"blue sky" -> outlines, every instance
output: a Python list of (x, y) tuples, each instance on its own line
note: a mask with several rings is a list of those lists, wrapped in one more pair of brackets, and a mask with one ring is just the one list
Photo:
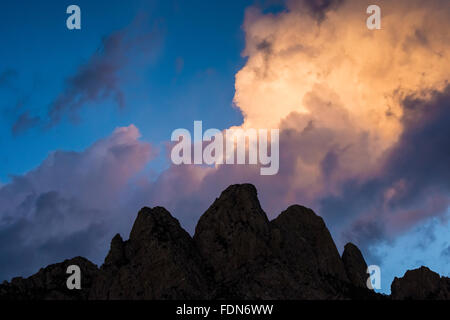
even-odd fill
[[(241, 113), (231, 107), (234, 93), (234, 75), (245, 62), (240, 53), (244, 45), (244, 37), (241, 26), (248, 1), (216, 2), (201, 2), (201, 6), (208, 14), (204, 14), (198, 9), (200, 2), (169, 1), (165, 2), (129, 1), (125, 7), (122, 1), (78, 1), (82, 14), (82, 30), (70, 31), (65, 26), (67, 1), (27, 1), (20, 5), (9, 3), (0, 12), (2, 27), (0, 33), (3, 49), (0, 53), (0, 72), (8, 72), (7, 83), (0, 88), (2, 123), (1, 127), (0, 180), (4, 183), (9, 181), (9, 175), (21, 174), (38, 165), (47, 155), (50, 149), (82, 150), (100, 137), (106, 136), (116, 127), (134, 123), (139, 127), (144, 139), (155, 142), (168, 140), (173, 128), (182, 127), (191, 128), (194, 119), (203, 119), (208, 126), (221, 129), (242, 123)], [(23, 134), (14, 136), (10, 130), (22, 110), (30, 110), (31, 114), (42, 114), (63, 88), (65, 79), (70, 75), (100, 47), (102, 38), (133, 23), (140, 15), (146, 20), (143, 27), (155, 32), (158, 38), (150, 52), (146, 53), (145, 61), (124, 70), (127, 76), (121, 85), (126, 101), (126, 108), (120, 109), (114, 101), (105, 101), (91, 109), (85, 107), (79, 114), (79, 121), (75, 123), (67, 120), (48, 130), (32, 129)]]
[[(261, 177), (249, 169), (221, 167), (212, 172), (205, 168), (175, 167), (168, 161), (165, 147), (176, 127), (193, 131), (193, 120), (202, 120), (204, 128), (224, 129), (243, 124), (245, 111), (253, 112), (249, 102), (258, 101), (256, 114), (273, 116), (269, 109), (279, 110), (288, 97), (282, 83), (296, 81), (316, 60), (296, 62), (298, 48), (309, 48), (320, 57), (321, 52), (315, 41), (320, 28), (331, 28), (333, 32), (361, 29), (344, 29), (355, 22), (354, 11), (362, 2), (350, 0), (355, 6), (339, 6), (340, 1), (329, 1), (330, 7), (317, 5), (316, 0), (280, 1), (202, 1), (76, 0), (82, 11), (82, 30), (66, 29), (66, 9), (73, 1), (29, 1), (4, 2), (0, 11), (0, 175), (0, 238), (8, 244), (0, 247), (0, 281), (16, 274), (30, 275), (41, 266), (81, 254), (100, 264), (112, 236), (117, 232), (127, 233), (138, 209), (144, 205), (164, 205), (191, 234), (197, 219), (228, 184), (250, 182), (257, 186), (263, 207), (271, 219), (292, 203), (308, 205), (324, 217), (341, 252), (346, 241), (354, 241), (362, 250), (368, 262), (382, 265), (382, 292), (388, 292), (393, 277), (424, 264), (444, 275), (449, 275), (450, 243), (448, 239), (449, 167), (449, 87), (439, 86), (438, 81), (427, 83), (424, 74), (431, 74), (448, 85), (448, 62), (435, 57), (434, 51), (448, 52), (448, 35), (432, 36), (446, 29), (426, 21), (413, 21), (417, 32), (398, 35), (398, 46), (363, 51), (375, 58), (398, 55), (390, 69), (404, 71), (407, 77), (385, 92), (396, 96), (398, 87), (408, 87), (409, 81), (422, 73), (428, 96), (404, 91), (399, 106), (406, 116), (397, 117), (404, 131), (383, 155), (378, 175), (364, 175), (371, 167), (372, 154), (367, 151), (369, 133), (346, 121), (351, 108), (342, 117), (340, 104), (356, 101), (352, 95), (340, 95), (339, 89), (348, 90), (331, 82), (315, 83), (307, 91), (304, 83), (292, 85), (292, 96), (305, 89), (304, 99), (335, 108), (313, 110), (310, 118), (293, 112), (277, 118), (283, 126), (280, 174), (273, 177)], [(79, 94), (78, 88), (88, 96), (99, 80), (108, 93), (106, 97), (88, 98), (72, 112), (64, 112), (61, 120), (50, 122), (48, 113), (59, 101)], [(255, 83), (245, 87), (235, 79), (240, 70), (253, 77), (259, 70), (255, 65), (273, 71), (275, 81), (254, 77)], [(344, 51), (347, 57), (368, 43), (364, 33), (358, 45), (349, 50), (342, 50), (339, 36), (325, 52), (336, 50), (336, 58)], [(378, 73), (359, 80), (363, 83), (390, 83), (392, 76)], [(105, 60), (118, 69), (101, 79), (104, 70), (96, 70)], [(408, 58), (422, 53), (430, 72)], [(418, 2), (416, 10), (434, 10), (441, 0), (433, 0), (431, 5)], [(356, 55), (353, 59), (358, 76), (368, 74), (365, 62), (360, 66)], [(113, 155), (118, 145), (129, 147), (119, 155), (127, 161), (116, 163)], [(44, 236), (41, 227), (57, 226), (62, 218), (64, 227)], [(247, 100), (239, 106), (232, 104), (237, 89)], [(270, 44), (278, 39), (288, 50), (275, 51)], [(450, 16), (450, 12), (443, 10), (425, 16), (440, 18)], [(418, 47), (417, 34), (428, 35), (425, 47)], [(377, 112), (389, 119), (390, 110), (377, 105)], [(338, 19), (327, 22), (326, 14), (336, 10)], [(322, 67), (332, 75), (335, 65), (331, 63)], [(244, 15), (250, 6), (258, 8), (248, 18)], [(21, 116), (29, 122), (14, 130)], [(302, 29), (287, 21), (308, 22)], [(101, 76), (92, 83), (83, 74)], [(348, 163), (363, 171), (355, 175)], [(69, 243), (73, 238), (81, 240), (77, 247)], [(308, 177), (310, 166), (319, 176)], [(334, 124), (335, 119), (343, 119), (344, 126)], [(401, 54), (405, 47), (411, 48), (406, 57)], [(388, 24), (383, 32), (396, 32)], [(412, 88), (420, 93), (423, 88), (418, 85)], [(312, 129), (305, 141), (306, 128)], [(123, 106), (117, 97), (123, 93)], [(243, 52), (246, 47), (250, 48), (245, 58)], [(114, 47), (109, 52), (105, 43)], [(386, 193), (394, 195), (386, 201)], [(274, 64), (282, 71), (272, 70)], [(302, 126), (314, 122), (317, 126)]]

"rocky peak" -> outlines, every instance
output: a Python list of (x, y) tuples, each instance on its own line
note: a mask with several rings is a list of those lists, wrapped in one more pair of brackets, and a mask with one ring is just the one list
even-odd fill
[(102, 267), (104, 268), (116, 266), (118, 267), (126, 263), (125, 246), (125, 244), (120, 234), (116, 234), (111, 241), (110, 248), (110, 250), (105, 259), (104, 265)]
[(137, 243), (147, 241), (156, 238), (161, 241), (169, 241), (169, 237), (179, 237), (177, 236), (186, 237), (186, 232), (181, 227), (178, 220), (171, 216), (171, 215), (165, 208), (161, 207), (150, 208), (145, 207), (140, 210), (132, 228), (129, 239)]
[[(203, 258), (211, 268), (216, 282), (222, 287), (226, 287), (229, 292), (234, 292), (238, 297), (267, 298), (286, 298), (317, 299), (343, 297), (339, 292), (340, 287), (349, 283), (341, 257), (323, 220), (310, 209), (297, 205), (292, 206), (283, 212), (274, 220), (269, 222), (259, 203), (255, 187), (249, 184), (229, 186), (215, 201), (199, 220), (195, 233), (194, 240)], [(329, 283), (328, 278), (333, 278), (333, 284)], [(279, 290), (281, 286), (285, 290)]]
[(191, 237), (186, 231), (182, 229), (178, 221), (165, 209), (161, 207), (149, 208), (145, 207), (140, 210), (131, 231), (129, 240), (123, 241), (120, 235), (116, 235), (111, 242), (111, 248), (89, 298), (96, 299), (199, 299), (209, 295), (209, 282), (202, 262)]
[(335, 244), (322, 218), (314, 213), (311, 209), (298, 205), (293, 205), (284, 211), (275, 219), (271, 223), (274, 229), (278, 229), (284, 240), (283, 248), (288, 251), (284, 254), (292, 258), (296, 257), (298, 263), (303, 265), (308, 264), (320, 273), (324, 275), (332, 275), (346, 282), (347, 278), (344, 267)]
[[(11, 300), (83, 300), (87, 299), (94, 280), (98, 272), (98, 267), (83, 257), (76, 257), (59, 263), (50, 265), (45, 268), (41, 268), (37, 273), (25, 279), (21, 277), (16, 277), (9, 283), (5, 282), (0, 285), (0, 300), (6, 299)], [(66, 282), (69, 276), (66, 272), (69, 265), (75, 265), (80, 268), (81, 276), (81, 290), (68, 290)]]
[(444, 277), (440, 277), (440, 275), (430, 270), (429, 268), (423, 266), (414, 270), (409, 270), (400, 278), (395, 277), (391, 285), (391, 295), (393, 299), (398, 299), (405, 300), (403, 299), (424, 300), (445, 300), (450, 299), (450, 278)]
[(351, 243), (347, 243), (344, 248), (344, 251), (342, 255), (342, 259), (348, 277), (352, 284), (358, 287), (366, 288), (367, 286), (366, 282), (369, 276), (367, 272), (367, 265), (365, 261), (361, 252), (357, 246)]
[[(250, 184), (230, 185), (200, 218), (193, 238), (181, 227), (179, 222), (163, 207), (145, 208), (140, 210), (130, 233), (129, 239), (124, 241), (118, 233), (112, 240), (109, 252), (100, 270), (86, 259), (79, 257), (49, 266), (27, 279), (18, 278), (0, 285), (0, 299), (213, 299), (384, 299), (385, 297), (365, 288), (367, 266), (359, 249), (354, 244), (347, 244), (341, 258), (323, 219), (308, 208), (298, 205), (291, 206), (270, 222), (259, 204), (256, 188)], [(396, 278), (392, 285), (392, 298), (397, 299), (450, 299), (450, 279), (441, 277), (427, 268), (423, 267), (406, 273), (403, 278)], [(67, 279), (66, 268), (70, 263), (80, 266), (82, 273), (82, 291), (68, 291), (65, 284)]]
[(253, 185), (247, 184), (229, 186), (200, 218), (195, 231), (194, 240), (201, 254), (213, 270), (217, 280), (223, 280), (235, 275), (237, 270), (246, 264), (259, 261), (267, 256), (269, 248), (270, 229), (268, 220), (258, 201), (256, 189)]
[(239, 185), (232, 185), (222, 192), (219, 198), (217, 198), (207, 211), (202, 215), (197, 225), (196, 234), (202, 231), (202, 227), (207, 223), (213, 220), (221, 219), (221, 220), (225, 219), (227, 223), (236, 224), (245, 224), (260, 231), (267, 231), (268, 218), (262, 209), (258, 200), (256, 188), (250, 184), (243, 184)]

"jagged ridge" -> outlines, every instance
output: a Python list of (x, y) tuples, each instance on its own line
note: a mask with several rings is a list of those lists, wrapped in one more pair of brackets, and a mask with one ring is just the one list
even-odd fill
[[(0, 299), (76, 299), (80, 300), (91, 299), (384, 299), (389, 297), (377, 294), (365, 287), (367, 264), (359, 250), (354, 244), (347, 244), (341, 257), (323, 220), (310, 209), (294, 204), (270, 222), (258, 201), (256, 188), (249, 184), (229, 186), (200, 218), (193, 238), (182, 228), (177, 220), (162, 207), (140, 209), (127, 241), (118, 234), (112, 239), (110, 250), (102, 266), (98, 268), (86, 259), (79, 257), (46, 267), (27, 279), (18, 278), (0, 285)], [(417, 298), (445, 299), (449, 297), (449, 278), (441, 278), (428, 269), (421, 269), (418, 276), (414, 270), (401, 279), (395, 279), (392, 286), (392, 298), (398, 299)], [(68, 290), (66, 286), (66, 267), (71, 264), (77, 264), (82, 271), (82, 290)], [(421, 286), (428, 278), (433, 280), (431, 286)]]

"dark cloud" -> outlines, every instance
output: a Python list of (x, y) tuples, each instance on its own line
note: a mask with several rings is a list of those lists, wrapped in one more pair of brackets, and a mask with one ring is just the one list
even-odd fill
[[(96, 215), (100, 213), (88, 208), (81, 207), (77, 199), (66, 199), (56, 192), (48, 192), (35, 197), (28, 206), (33, 207), (28, 216), (20, 218), (11, 223), (0, 226), (0, 279), (9, 279), (18, 275), (29, 275), (38, 271), (41, 266), (58, 262), (63, 259), (81, 255), (93, 258), (97, 258), (102, 250), (100, 246), (101, 240), (105, 233), (105, 223), (97, 222), (78, 229), (76, 219), (92, 220), (88, 215)], [(67, 224), (72, 225), (73, 230), (66, 228)]]
[(73, 116), (85, 104), (91, 102), (98, 102), (104, 99), (113, 98), (120, 107), (124, 107), (124, 96), (119, 83), (119, 73), (121, 69), (127, 62), (125, 36), (122, 32), (118, 32), (109, 36), (104, 39), (101, 47), (91, 58), (86, 64), (80, 66), (76, 74), (70, 77), (66, 81), (66, 88), (56, 99), (51, 105), (48, 114), (51, 126), (58, 123), (62, 117), (68, 114)]
[(16, 136), (39, 124), (40, 123), (40, 119), (39, 117), (31, 116), (29, 111), (26, 111), (20, 115), (14, 124), (12, 128), (12, 132), (14, 136)]
[[(368, 245), (383, 236), (386, 229), (400, 231), (405, 230), (422, 220), (443, 214), (447, 209), (449, 204), (450, 182), (450, 151), (448, 147), (450, 143), (450, 86), (442, 92), (427, 92), (428, 98), (407, 97), (403, 102), (404, 112), (402, 120), (404, 130), (398, 142), (385, 155), (379, 175), (364, 182), (357, 180), (350, 180), (345, 182), (339, 195), (322, 197), (320, 210), (333, 225), (346, 224), (348, 220), (358, 218), (354, 224), (342, 234), (344, 238)], [(373, 219), (377, 219), (385, 227), (372, 229)], [(367, 234), (367, 228), (373, 231)]]
[(68, 77), (65, 81), (65, 88), (50, 104), (46, 116), (39, 121), (39, 117), (31, 116), (28, 111), (20, 115), (13, 127), (13, 133), (17, 134), (37, 125), (46, 128), (54, 126), (66, 117), (73, 121), (77, 121), (79, 110), (91, 103), (99, 103), (111, 98), (122, 109), (125, 105), (125, 97), (121, 87), (121, 78), (126, 67), (137, 60), (137, 57), (149, 56), (158, 47), (159, 35), (157, 31), (144, 31), (147, 29), (139, 23), (134, 23), (129, 27), (111, 34), (103, 39), (100, 47), (90, 58), (87, 62), (79, 66), (75, 74)]
[(448, 124), (450, 120), (450, 86), (443, 92), (434, 92), (428, 93), (433, 97), (429, 100), (411, 97), (406, 98), (404, 104), (404, 113), (402, 121), (405, 127), (399, 142), (393, 149), (389, 155), (387, 169), (391, 177), (402, 177), (407, 181), (408, 189), (403, 196), (397, 198), (395, 204), (402, 205), (410, 202), (426, 189), (424, 188), (430, 186), (449, 192), (450, 184), (450, 149), (445, 146), (450, 146), (450, 128)]
[[(173, 166), (163, 173), (158, 180), (148, 186), (144, 194), (152, 201), (165, 206), (192, 230), (197, 219), (224, 187), (233, 183), (249, 182), (256, 185), (263, 207), (271, 218), (276, 217), (282, 209), (294, 203), (310, 206), (323, 217), (334, 234), (339, 248), (348, 241), (356, 242), (367, 253), (368, 248), (383, 241), (389, 241), (396, 235), (429, 218), (439, 216), (448, 209), (450, 185), (450, 148), (450, 125), (450, 87), (442, 92), (429, 92), (426, 98), (407, 97), (404, 101), (404, 114), (402, 120), (404, 131), (399, 140), (383, 157), (377, 174), (368, 177), (352, 176), (335, 179), (341, 175), (342, 166), (356, 155), (364, 162), (370, 159), (370, 150), (364, 150), (368, 146), (366, 133), (353, 131), (346, 124), (346, 116), (328, 106), (324, 113), (336, 112), (336, 118), (342, 119), (343, 131), (319, 126), (320, 118), (311, 120), (306, 126), (300, 126), (303, 115), (292, 115), (280, 134), (280, 170), (276, 176), (260, 176), (258, 168), (250, 166), (221, 166), (217, 168), (203, 168), (191, 166)], [(295, 175), (300, 159), (303, 167), (320, 163), (321, 174), (308, 184), (297, 183), (310, 177)], [(319, 189), (318, 193), (312, 192), (319, 179), (328, 189)], [(426, 229), (427, 242), (433, 242), (433, 229)], [(342, 138), (352, 135), (352, 139)], [(188, 183), (191, 188), (184, 188)]]
[(288, 0), (287, 3), (288, 7), (295, 10), (302, 9), (306, 9), (315, 17), (320, 21), (324, 19), (328, 11), (332, 10), (336, 10), (345, 0)]
[(365, 220), (361, 219), (357, 220), (351, 224), (349, 228), (344, 232), (344, 238), (351, 239), (352, 242), (361, 244), (362, 243), (371, 243), (378, 242), (384, 239), (384, 229), (381, 221), (377, 221), (375, 216), (373, 218)]
[(116, 129), (112, 135), (97, 142), (83, 152), (72, 152), (60, 151), (54, 152), (38, 167), (22, 176), (13, 177), (11, 182), (0, 187), (0, 281), (16, 275), (28, 275), (37, 271), (39, 267), (78, 255), (82, 255), (98, 263), (102, 261), (108, 248), (108, 244), (114, 233), (121, 232), (128, 232), (132, 221), (140, 207), (145, 204), (130, 201), (128, 186), (136, 174), (142, 170), (154, 154), (149, 144), (138, 141), (139, 131), (133, 126)]
[[(110, 138), (98, 142), (83, 153), (57, 152), (42, 163), (39, 169), (15, 179), (0, 189), (0, 202), (2, 209), (0, 224), (4, 239), (15, 239), (10, 249), (3, 247), (2, 255), (8, 259), (8, 275), (25, 262), (14, 253), (29, 252), (27, 237), (38, 235), (43, 230), (55, 233), (35, 242), (43, 256), (48, 255), (50, 260), (64, 255), (76, 247), (70, 237), (94, 237), (94, 233), (108, 234), (105, 240), (89, 240), (93, 243), (103, 243), (105, 249), (111, 233), (124, 230), (125, 235), (140, 205), (163, 205), (178, 218), (184, 227), (193, 232), (197, 219), (228, 184), (248, 182), (256, 185), (262, 205), (269, 217), (274, 218), (285, 208), (293, 203), (305, 204), (324, 217), (340, 248), (347, 241), (356, 242), (372, 263), (381, 259), (371, 252), (370, 247), (385, 241), (429, 218), (439, 216), (448, 208), (450, 151), (448, 147), (450, 140), (450, 87), (442, 92), (428, 92), (420, 98), (410, 96), (404, 99), (403, 132), (398, 141), (384, 156), (377, 175), (366, 178), (344, 176), (345, 180), (335, 180), (340, 174), (342, 165), (356, 154), (364, 159), (371, 153), (360, 147), (368, 144), (365, 132), (355, 132), (346, 124), (347, 118), (337, 106), (327, 104), (323, 112), (334, 112), (341, 121), (342, 129), (326, 128), (320, 125), (320, 114), (301, 127), (304, 115), (294, 114), (287, 121), (280, 135), (280, 172), (274, 176), (260, 176), (259, 166), (220, 166), (216, 168), (184, 165), (170, 167), (155, 180), (143, 178), (130, 185), (129, 180), (143, 168), (151, 153), (149, 149), (137, 141), (138, 133), (135, 127), (118, 129)], [(318, 164), (323, 173), (318, 177), (329, 189), (314, 191), (316, 180), (299, 186), (298, 180), (310, 178), (296, 175), (299, 158), (304, 166)], [(99, 225), (108, 228), (108, 232), (97, 229)], [(57, 255), (51, 256), (47, 248), (56, 251)], [(127, 193), (125, 202), (120, 196)], [(68, 226), (68, 230), (61, 229), (61, 225)], [(98, 254), (96, 262), (104, 258)], [(128, 212), (125, 218), (120, 211)], [(45, 226), (39, 221), (48, 221)], [(352, 139), (341, 139), (352, 135)], [(431, 232), (428, 240), (433, 241)], [(85, 247), (81, 241), (80, 250)]]
[[(26, 259), (34, 254), (58, 259), (77, 250), (74, 243), (80, 238), (79, 250), (88, 250), (82, 236), (95, 244), (101, 242), (94, 236), (122, 230), (126, 232), (139, 207), (143, 205), (163, 205), (172, 212), (191, 233), (198, 218), (228, 184), (248, 182), (255, 184), (263, 207), (272, 219), (284, 209), (294, 203), (307, 205), (324, 217), (340, 247), (349, 240), (357, 243), (366, 255), (369, 247), (393, 236), (430, 217), (438, 216), (448, 208), (450, 180), (450, 125), (450, 89), (407, 97), (403, 102), (403, 132), (398, 141), (381, 159), (376, 175), (361, 175), (362, 170), (351, 171), (351, 167), (363, 164), (365, 168), (374, 169), (368, 131), (360, 130), (332, 90), (320, 85), (304, 96), (304, 105), (312, 111), (310, 115), (292, 113), (282, 121), (280, 136), (280, 170), (277, 176), (261, 176), (258, 166), (221, 166), (217, 168), (189, 166), (170, 166), (155, 181), (143, 178), (130, 183), (130, 179), (141, 170), (149, 158), (149, 150), (136, 140), (136, 128), (120, 129), (109, 138), (99, 142), (83, 153), (56, 151), (36, 170), (14, 180), (0, 189), (0, 225), (2, 273), (6, 274), (26, 272), (24, 265), (40, 266), (45, 263)], [(105, 39), (102, 48), (67, 81), (66, 89), (51, 104), (47, 120), (50, 126), (62, 118), (74, 114), (87, 103), (114, 98), (118, 105), (123, 105), (123, 95), (120, 89), (120, 73), (128, 59), (128, 49), (136, 44), (151, 43), (119, 31)], [(303, 1), (291, 1), (292, 6), (299, 5), (308, 10), (319, 20), (325, 19), (327, 11), (336, 9), (343, 1)], [(271, 39), (258, 39), (256, 48), (270, 55), (272, 48)], [(413, 40), (422, 44), (433, 39), (416, 32)], [(61, 229), (62, 224), (69, 229)]]
[(338, 155), (335, 151), (331, 150), (329, 151), (328, 151), (321, 163), (321, 167), (322, 171), (327, 178), (329, 178), (332, 173), (338, 168), (338, 163), (339, 159)]

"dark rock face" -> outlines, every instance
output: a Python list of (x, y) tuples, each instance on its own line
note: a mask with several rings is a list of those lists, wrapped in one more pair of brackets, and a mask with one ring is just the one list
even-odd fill
[(345, 271), (344, 266), (340, 258), (339, 253), (331, 236), (322, 218), (316, 215), (311, 209), (297, 205), (293, 205), (283, 212), (275, 219), (271, 223), (281, 234), (284, 239), (284, 249), (290, 249), (292, 252), (285, 252), (286, 257), (299, 256), (298, 263), (304, 264), (308, 264), (315, 269), (321, 274), (326, 275), (331, 275), (343, 281), (348, 281)]
[[(387, 298), (366, 288), (366, 263), (359, 249), (352, 244), (346, 244), (342, 259), (323, 220), (310, 209), (294, 204), (270, 222), (259, 204), (255, 187), (249, 184), (229, 186), (203, 215), (199, 221), (193, 238), (182, 229), (178, 221), (168, 211), (161, 207), (141, 209), (133, 226), (128, 240), (124, 241), (118, 233), (112, 240), (109, 253), (100, 269), (87, 260), (79, 257), (49, 266), (27, 279), (18, 278), (0, 285), (0, 299), (181, 299), (383, 299)], [(395, 280), (391, 287), (394, 299), (449, 299), (450, 281), (424, 268), (407, 272), (403, 278)], [(66, 286), (67, 268), (71, 264), (78, 265), (81, 270), (82, 290), (68, 290)]]
[(318, 216), (310, 209), (297, 205), (293, 205), (283, 212), (275, 219), (271, 223), (273, 238), (272, 248), (283, 264), (289, 268), (290, 278), (295, 279), (296, 285), (297, 299), (340, 299), (349, 298), (343, 291), (349, 284), (342, 261), (340, 258), (338, 251), (322, 218)]
[[(20, 277), (12, 279), (11, 283), (4, 282), (0, 287), (0, 300), (19, 300), (86, 300), (92, 286), (93, 280), (96, 276), (98, 271), (98, 267), (86, 259), (81, 257), (77, 257), (69, 260), (42, 268), (39, 272), (28, 278), (24, 279)], [(81, 275), (81, 290), (69, 290), (66, 284), (67, 278), (71, 275), (66, 273), (67, 269), (71, 265), (76, 265), (80, 267)]]
[(322, 219), (311, 210), (300, 206), (292, 206), (282, 213), (274, 220), (269, 222), (258, 201), (256, 189), (251, 185), (233, 185), (226, 189), (200, 219), (196, 229), (194, 240), (203, 258), (212, 270), (216, 284), (215, 298), (280, 299), (341, 299), (350, 298), (349, 293), (342, 290), (350, 286), (343, 263), (331, 236)]
[(129, 240), (123, 241), (120, 235), (116, 235), (111, 242), (111, 248), (95, 282), (90, 294), (90, 299), (200, 299), (209, 297), (209, 284), (203, 264), (191, 238), (187, 232), (182, 229), (178, 221), (169, 214), (164, 208), (157, 207), (152, 209), (144, 208), (140, 211), (132, 229)]
[(347, 243), (344, 248), (342, 259), (348, 277), (352, 284), (357, 287), (366, 288), (367, 284), (366, 283), (370, 274), (366, 273), (367, 269), (367, 265), (360, 250), (355, 245), (351, 243)]
[(200, 253), (213, 274), (217, 289), (215, 295), (221, 298), (236, 298), (240, 297), (249, 298), (255, 297), (262, 298), (266, 297), (265, 291), (270, 291), (274, 295), (279, 295), (270, 288), (263, 289), (261, 283), (262, 279), (270, 279), (266, 263), (272, 256), (270, 249), (271, 232), (269, 222), (258, 201), (255, 187), (251, 185), (234, 185), (226, 189), (199, 220), (195, 231), (194, 240)]
[(254, 186), (249, 185), (233, 186), (226, 189), (222, 194), (200, 218), (195, 231), (194, 240), (200, 252), (207, 260), (213, 270), (217, 281), (227, 280), (238, 269), (249, 262), (253, 264), (259, 260), (264, 259), (269, 249), (270, 231), (268, 219), (259, 204)]
[(391, 286), (391, 295), (393, 299), (400, 300), (446, 300), (450, 299), (450, 278), (445, 277), (441, 277), (436, 273), (430, 270), (429, 268), (423, 266), (420, 268), (407, 271), (402, 278), (395, 278)]

